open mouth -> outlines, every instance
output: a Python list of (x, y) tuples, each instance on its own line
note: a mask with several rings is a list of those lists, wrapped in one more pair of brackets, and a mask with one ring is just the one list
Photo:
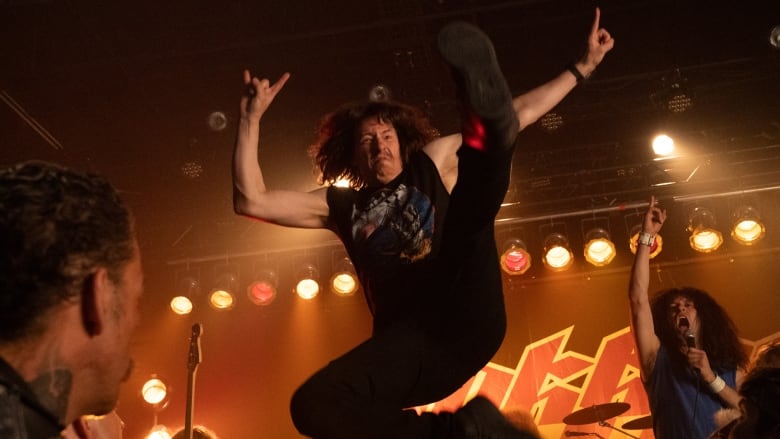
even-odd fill
[(678, 321), (678, 327), (681, 329), (689, 329), (690, 327), (689, 321), (686, 316), (681, 316)]

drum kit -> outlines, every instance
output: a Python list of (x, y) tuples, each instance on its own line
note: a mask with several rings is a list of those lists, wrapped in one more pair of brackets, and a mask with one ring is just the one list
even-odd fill
[[(649, 415), (631, 420), (621, 425), (622, 429), (611, 425), (606, 421), (620, 415), (629, 410), (630, 404), (623, 402), (613, 402), (611, 403), (597, 404), (575, 411), (563, 418), (563, 422), (568, 425), (583, 425), (596, 423), (600, 426), (610, 428), (632, 438), (638, 439), (639, 438), (621, 429), (634, 430), (648, 429), (652, 428), (652, 417)], [(564, 431), (566, 437), (591, 435), (602, 438), (598, 433), (593, 433), (569, 431)]]

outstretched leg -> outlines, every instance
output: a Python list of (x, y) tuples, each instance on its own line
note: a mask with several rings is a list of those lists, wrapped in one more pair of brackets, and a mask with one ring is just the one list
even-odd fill
[(499, 66), (493, 45), (487, 36), (479, 28), (464, 22), (453, 22), (444, 27), (438, 35), (438, 43), (439, 51), (450, 66), (457, 86), (458, 96), (463, 114), (463, 135), (465, 144), (477, 150), (500, 151), (512, 148), (519, 129), (519, 124), (512, 103), (511, 93)]
[[(494, 221), (508, 188), (513, 150), (518, 131), (518, 120), (512, 104), (511, 93), (498, 64), (492, 43), (482, 31), (467, 23), (457, 22), (447, 25), (440, 33), (438, 39), (439, 50), (451, 67), (456, 84), (463, 124), (462, 130), (464, 146), (459, 149), (458, 180), (452, 192), (444, 227), (441, 255), (449, 272), (451, 306), (458, 322), (472, 337), (482, 339), (484, 345), (491, 350), (480, 353), (484, 359), (494, 354), (503, 339), (505, 328), (505, 316), (501, 278), (494, 235)], [(460, 428), (462, 437), (489, 439), (510, 438), (523, 439), (537, 437), (532, 433), (521, 430), (505, 419), (497, 407), (486, 398), (477, 397), (455, 413), (455, 419)]]

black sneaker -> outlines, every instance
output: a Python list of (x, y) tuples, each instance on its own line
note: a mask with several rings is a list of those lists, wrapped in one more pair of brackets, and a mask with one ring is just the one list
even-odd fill
[(479, 116), (491, 119), (506, 109), (507, 105), (511, 106), (512, 95), (498, 64), (494, 48), (489, 38), (478, 28), (468, 23), (462, 22), (454, 22), (445, 26), (438, 34), (438, 48), (443, 57), (450, 65), (454, 71), (458, 85), (464, 89), (462, 98), (466, 99), (469, 107)]
[(438, 50), (452, 69), (465, 118), (475, 116), (480, 119), (488, 136), (494, 136), (493, 140), (501, 144), (512, 143), (517, 135), (518, 127), (517, 117), (512, 104), (512, 95), (499, 66), (493, 45), (488, 37), (478, 28), (466, 22), (454, 22), (445, 26), (438, 34)]
[(522, 430), (518, 428), (506, 419), (496, 406), (491, 403), (487, 398), (481, 396), (477, 396), (456, 412), (455, 417), (462, 428), (465, 439), (540, 439), (535, 433)]

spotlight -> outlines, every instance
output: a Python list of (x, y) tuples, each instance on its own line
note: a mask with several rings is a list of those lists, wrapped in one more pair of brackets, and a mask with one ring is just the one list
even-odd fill
[(665, 134), (659, 134), (653, 138), (652, 143), (653, 152), (660, 157), (669, 157), (674, 153), (675, 149), (675, 144), (673, 139), (669, 136)]
[(161, 379), (155, 375), (152, 375), (143, 385), (141, 391), (141, 395), (144, 401), (149, 405), (158, 410), (164, 409), (169, 400), (169, 393), (167, 384)]
[(213, 131), (217, 132), (222, 131), (227, 127), (228, 119), (224, 112), (220, 111), (214, 111), (208, 115), (207, 120), (207, 124), (209, 128)]
[(776, 49), (780, 49), (780, 26), (774, 26), (771, 30), (769, 36), (769, 41), (771, 46)]
[(753, 245), (763, 239), (766, 233), (765, 227), (757, 211), (752, 206), (741, 206), (735, 210), (733, 215), (734, 219), (731, 235), (734, 240), (740, 244), (747, 246)]
[(542, 116), (539, 121), (540, 125), (542, 129), (548, 132), (553, 132), (559, 129), (564, 123), (563, 117), (559, 114), (554, 112), (549, 112)]
[(593, 228), (585, 235), (586, 243), (584, 247), (584, 254), (586, 261), (597, 267), (605, 266), (611, 263), (616, 255), (616, 249), (615, 244), (611, 241), (609, 233), (602, 228)]
[(236, 275), (230, 272), (225, 272), (218, 277), (215, 283), (215, 287), (211, 291), (209, 295), (209, 303), (214, 309), (222, 311), (232, 309), (235, 304), (236, 299), (235, 292), (238, 286), (238, 281)]
[(510, 275), (521, 275), (527, 272), (531, 265), (531, 256), (527, 250), (527, 248), (523, 241), (515, 238), (516, 239), (510, 239), (504, 246), (504, 250), (500, 258), (500, 264), (503, 271)]
[(171, 435), (169, 429), (163, 425), (155, 425), (149, 432), (145, 437), (145, 439), (171, 439)]
[[(631, 253), (635, 255), (637, 250), (638, 244), (639, 235), (642, 229), (642, 225), (641, 223), (634, 226), (631, 231), (629, 241), (629, 246)], [(653, 244), (650, 249), (649, 258), (652, 259), (656, 257), (662, 251), (663, 247), (663, 238), (660, 234), (656, 234)]]
[(354, 266), (348, 258), (345, 257), (337, 262), (334, 268), (334, 273), (330, 280), (331, 290), (338, 295), (343, 296), (353, 295), (357, 290), (359, 285), (357, 276), (355, 272)]
[(688, 111), (693, 107), (694, 101), (694, 97), (692, 92), (687, 83), (687, 79), (682, 74), (678, 68), (674, 70), (662, 78), (658, 91), (652, 94), (651, 98), (655, 105), (675, 114), (682, 113)]
[(573, 253), (569, 247), (568, 239), (562, 233), (551, 233), (545, 238), (544, 245), (544, 254), (542, 260), (544, 265), (553, 271), (564, 271), (569, 269), (573, 263)]
[(258, 271), (254, 278), (255, 279), (247, 288), (247, 295), (250, 301), (256, 305), (263, 306), (271, 304), (276, 299), (278, 284), (278, 276), (275, 270), (269, 268), (265, 268)]
[(200, 294), (200, 283), (197, 278), (190, 275), (185, 275), (177, 280), (177, 295), (173, 297), (170, 303), (170, 306), (173, 312), (179, 315), (183, 315), (190, 314), (193, 309), (193, 299)]
[(707, 253), (714, 252), (722, 245), (723, 241), (722, 233), (715, 228), (715, 217), (708, 209), (697, 207), (693, 211), (689, 217), (689, 221), (688, 230), (691, 234), (689, 240), (691, 247), (698, 252)]
[(307, 262), (299, 272), (297, 278), (295, 289), (296, 294), (300, 297), (307, 300), (311, 299), (317, 296), (320, 290), (319, 279), (319, 272), (313, 264)]
[(392, 93), (390, 89), (386, 85), (378, 84), (371, 88), (369, 92), (369, 100), (372, 102), (386, 102), (391, 100)]

